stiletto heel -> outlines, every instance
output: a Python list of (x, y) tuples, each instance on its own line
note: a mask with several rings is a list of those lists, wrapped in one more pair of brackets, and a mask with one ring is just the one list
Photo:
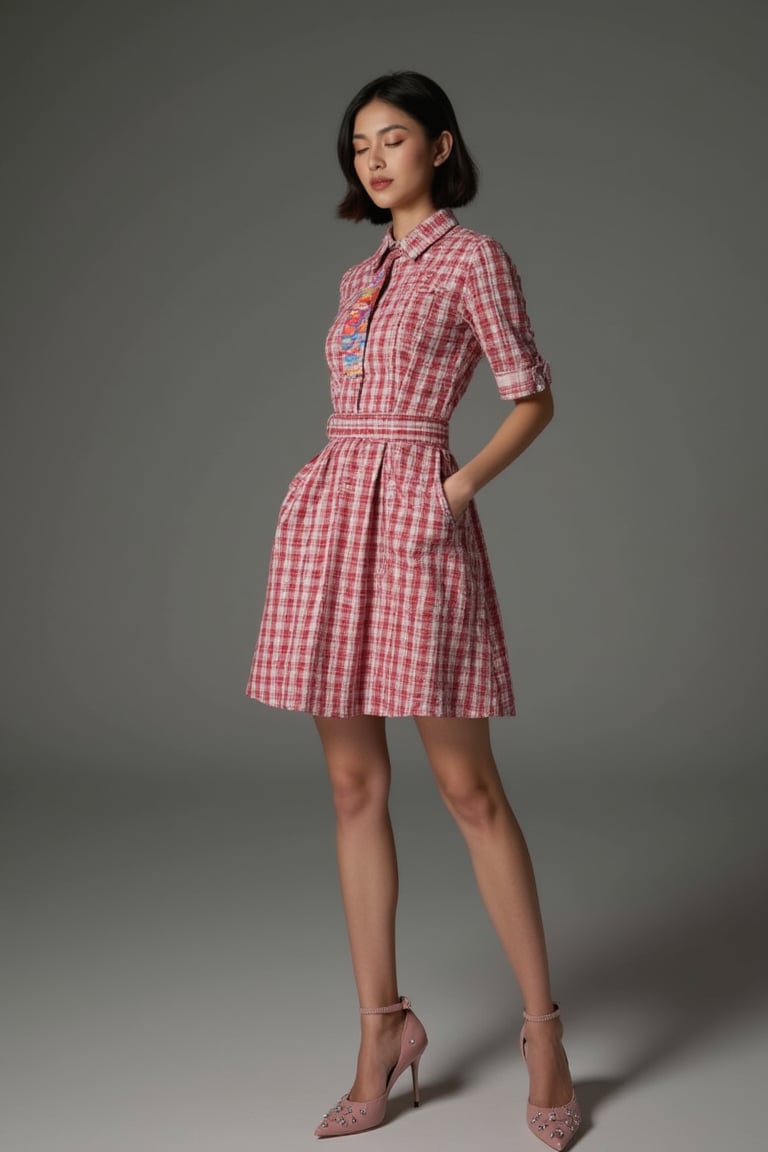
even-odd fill
[[(574, 1090), (568, 1103), (562, 1106), (540, 1107), (527, 1102), (527, 1124), (534, 1135), (550, 1147), (562, 1152), (573, 1138), (581, 1123), (580, 1107)], [(552, 1013), (536, 1016), (523, 1011), (524, 1021), (540, 1023), (556, 1019), (560, 1016), (559, 1005), (555, 1005)], [(520, 1035), (520, 1049), (523, 1060), (527, 1063), (525, 1048), (526, 1043), (524, 1022)]]
[(314, 1134), (321, 1138), (351, 1134), (376, 1128), (384, 1121), (389, 1094), (399, 1076), (410, 1066), (412, 1072), (414, 1108), (420, 1105), (418, 1074), (418, 1065), (428, 1042), (424, 1027), (413, 1011), (409, 999), (403, 996), (397, 1003), (382, 1008), (360, 1009), (361, 1014), (382, 1014), (403, 1011), (404, 1017), (399, 1058), (387, 1078), (385, 1093), (370, 1101), (355, 1101), (349, 1099), (349, 1093), (345, 1094), (329, 1112), (325, 1113)]
[(411, 1066), (412, 1078), (413, 1105), (416, 1109), (420, 1104), (420, 1098), (418, 1076), (419, 1057), (415, 1060)]

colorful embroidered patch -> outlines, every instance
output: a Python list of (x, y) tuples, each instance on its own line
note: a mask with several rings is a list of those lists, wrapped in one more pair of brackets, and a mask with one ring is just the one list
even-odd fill
[(341, 344), (343, 356), (343, 373), (346, 378), (359, 378), (362, 374), (363, 358), (370, 315), (381, 288), (385, 273), (383, 268), (369, 287), (364, 290), (350, 310), (343, 324), (341, 335)]

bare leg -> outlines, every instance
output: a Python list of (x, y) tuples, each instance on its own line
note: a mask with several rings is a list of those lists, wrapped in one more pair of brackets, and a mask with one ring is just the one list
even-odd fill
[[(394, 840), (388, 805), (391, 771), (383, 717), (360, 716), (345, 718), (315, 717), (328, 767), (336, 816), (337, 860), (353, 966), (360, 1007), (381, 1007), (395, 1003), (398, 998), (395, 951), (395, 918), (398, 893), (398, 874)], [(356, 1077), (349, 1094), (353, 1101), (371, 1100), (384, 1092), (388, 1073), (398, 1060), (403, 1013), (361, 1016), (361, 1038)]]
[[(533, 870), (526, 842), (505, 794), (493, 756), (487, 719), (465, 719), (449, 717), (414, 717), (444, 801), (465, 838), (481, 896), (518, 981), (526, 1010), (537, 1015), (553, 1010), (545, 940)], [(559, 1019), (546, 1023), (526, 1023), (527, 1057), (530, 1079), (530, 1103), (543, 1106), (565, 1104), (571, 1097), (572, 1085), (565, 1055), (561, 1043), (562, 1027)]]

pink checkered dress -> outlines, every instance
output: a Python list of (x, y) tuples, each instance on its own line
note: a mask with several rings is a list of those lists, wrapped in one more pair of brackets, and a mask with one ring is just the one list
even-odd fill
[(515, 714), (515, 703), (499, 606), (475, 502), (455, 521), (441, 484), (459, 466), (448, 447), (448, 423), (482, 355), (487, 357), (502, 397), (513, 400), (551, 387), (550, 368), (537, 351), (518, 273), (500, 243), (460, 225), (451, 210), (441, 208), (395, 244), (390, 226), (375, 253), (342, 276), (339, 311), (326, 340), (333, 410), (327, 424), (328, 442), (292, 479), (279, 512), (269, 568), (265, 603), (246, 694), (269, 705), (327, 716), (366, 714), (389, 716), (424, 715), (474, 717)]

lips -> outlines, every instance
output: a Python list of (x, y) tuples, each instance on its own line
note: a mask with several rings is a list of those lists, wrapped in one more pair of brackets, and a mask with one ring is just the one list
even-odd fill
[(375, 179), (370, 181), (370, 187), (375, 191), (380, 191), (388, 187), (392, 183), (392, 179)]

